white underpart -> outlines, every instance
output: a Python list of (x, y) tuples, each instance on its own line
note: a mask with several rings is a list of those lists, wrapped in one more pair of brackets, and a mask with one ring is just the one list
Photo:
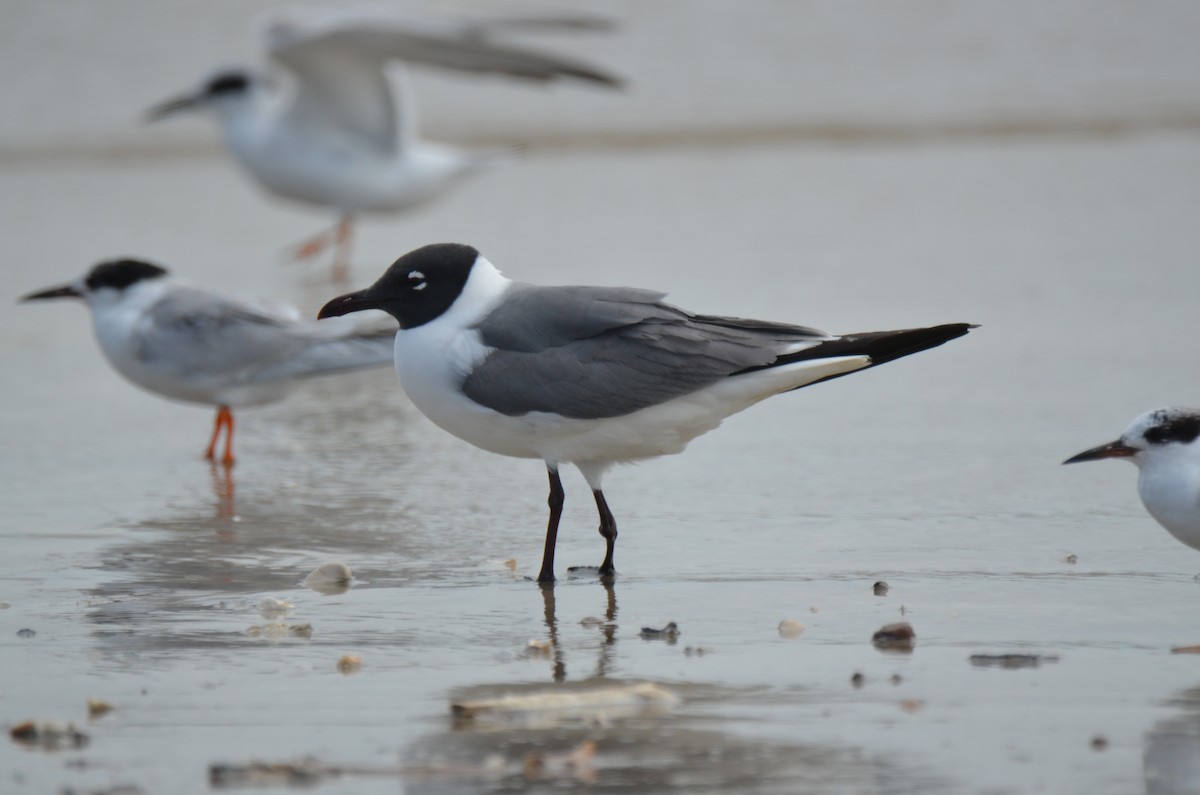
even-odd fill
[(511, 284), (482, 255), (477, 261), (460, 296), (447, 312), (426, 324), (396, 334), (396, 370), (405, 391), (419, 409), (443, 429), (482, 449), (508, 456), (544, 459), (551, 467), (563, 462), (577, 465), (593, 489), (598, 489), (604, 472), (614, 464), (681, 452), (692, 439), (717, 427), (723, 419), (770, 396), (828, 377), (860, 369), (871, 364), (867, 356), (849, 356), (802, 362), (757, 371), (730, 378), (690, 394), (622, 416), (599, 419), (573, 419), (539, 411), (512, 418), (471, 401), (459, 388), (470, 369), (484, 359), (489, 352), (472, 326), (497, 304)]
[(1196, 549), (1200, 549), (1200, 439), (1187, 444), (1175, 443), (1153, 445), (1134, 456), (1133, 461), (1139, 468), (1138, 492), (1148, 512), (1179, 541)]
[(401, 211), (434, 199), (459, 178), (479, 168), (487, 160), (479, 155), (415, 139), (406, 146), (388, 153), (366, 145), (334, 127), (294, 124), (263, 91), (253, 89), (242, 96), (215, 101), (226, 144), (240, 165), (270, 192), (297, 201), (336, 208), (344, 213)]

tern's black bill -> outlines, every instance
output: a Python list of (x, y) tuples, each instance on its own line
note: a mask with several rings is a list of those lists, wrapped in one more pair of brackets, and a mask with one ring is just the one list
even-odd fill
[(1068, 459), (1062, 463), (1067, 464), (1099, 460), (1109, 458), (1131, 457), (1137, 454), (1138, 450), (1125, 444), (1119, 440), (1084, 451)]
[(65, 285), (29, 294), (20, 298), (19, 301), (24, 302), (36, 300), (40, 300), (71, 297), (76, 298), (82, 298), (84, 294), (74, 287), (69, 285)]
[(196, 108), (200, 103), (196, 96), (186, 95), (171, 99), (149, 108), (144, 114), (144, 121), (149, 122), (155, 122), (178, 113)]

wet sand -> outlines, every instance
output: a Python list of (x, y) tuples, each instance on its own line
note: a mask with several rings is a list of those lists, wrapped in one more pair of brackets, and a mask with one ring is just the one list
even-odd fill
[[(857, 331), (967, 320), (982, 326), (969, 337), (895, 364), (774, 399), (730, 420), (679, 456), (615, 470), (605, 488), (621, 529), (615, 585), (562, 575), (566, 564), (597, 564), (604, 551), (583, 479), (566, 471), (567, 506), (559, 541), (560, 583), (548, 592), (534, 585), (546, 515), (542, 465), (490, 456), (439, 431), (409, 405), (387, 370), (312, 382), (283, 403), (239, 415), (239, 463), (228, 476), (199, 460), (212, 415), (140, 394), (107, 369), (79, 305), (13, 305), (0, 319), (5, 489), (0, 598), (0, 724), (69, 719), (91, 737), (86, 748), (51, 752), (0, 742), (0, 790), (208, 792), (210, 764), (315, 760), (336, 769), (317, 783), (320, 793), (534, 791), (574, 787), (617, 792), (1189, 792), (1200, 778), (1200, 656), (1171, 654), (1171, 647), (1200, 643), (1195, 614), (1200, 556), (1173, 541), (1139, 506), (1132, 466), (1060, 467), (1064, 457), (1114, 437), (1137, 412), (1172, 403), (1194, 404), (1200, 140), (1195, 130), (1144, 130), (1135, 134), (1012, 135), (897, 141), (732, 140), (576, 147), (530, 153), (412, 216), (363, 224), (353, 277), (366, 284), (403, 250), (449, 239), (476, 244), (510, 277), (544, 283), (632, 284), (663, 289), (685, 308)], [(98, 259), (126, 253), (158, 259), (195, 282), (315, 308), (337, 292), (318, 266), (280, 267), (278, 249), (324, 223), (324, 215), (264, 200), (213, 150), (146, 155), (0, 158), (9, 296), (72, 279)], [(575, 690), (646, 682), (662, 685), (680, 700), (663, 714), (609, 714), (547, 726), (465, 724), (452, 718), (450, 703), (554, 686)], [(249, 635), (267, 596), (295, 604), (284, 624), (311, 624), (311, 637)], [(310, 570), (343, 560), (357, 577), (347, 592), (325, 596), (300, 584)], [(876, 628), (903, 619), (917, 631), (912, 654), (886, 653), (869, 643)], [(1019, 670), (971, 665), (972, 654), (1036, 654), (1058, 658)], [(593, 778), (555, 760), (593, 738)], [(671, 620), (682, 629), (674, 643), (638, 636)], [(89, 722), (86, 699), (104, 699), (117, 709)], [(531, 752), (550, 757), (540, 780), (524, 766)], [(344, 676), (336, 664), (347, 653), (361, 656), (361, 671)], [(805, 625), (796, 638), (779, 637), (784, 618)]]

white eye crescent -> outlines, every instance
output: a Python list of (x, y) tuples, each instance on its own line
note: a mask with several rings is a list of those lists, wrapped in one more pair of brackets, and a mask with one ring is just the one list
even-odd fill
[(412, 289), (418, 291), (425, 289), (427, 285), (426, 278), (422, 272), (414, 270), (407, 275), (410, 282), (416, 282)]

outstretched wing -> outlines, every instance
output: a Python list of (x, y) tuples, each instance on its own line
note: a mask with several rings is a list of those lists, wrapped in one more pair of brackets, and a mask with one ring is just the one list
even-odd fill
[(463, 381), (462, 389), (474, 402), (514, 417), (531, 412), (550, 412), (579, 420), (619, 416), (696, 391), (734, 374), (770, 366), (783, 355), (794, 354), (834, 338), (812, 328), (721, 317), (692, 315), (662, 302), (660, 293), (622, 288), (565, 288), (513, 285), (501, 306), (482, 320), (477, 327), (485, 344), (496, 349)]
[[(620, 85), (618, 79), (577, 60), (493, 41), (493, 33), (506, 29), (550, 30), (595, 29), (584, 17), (557, 17), (465, 22), (446, 20), (401, 20), (394, 16), (347, 11), (305, 12), (275, 17), (266, 27), (266, 45), (270, 56), (293, 73), (299, 85), (290, 113), (313, 125), (334, 125), (341, 131), (349, 131), (386, 153), (404, 144), (397, 127), (397, 109), (384, 67), (391, 60), (466, 72), (493, 73), (541, 81), (569, 78), (610, 86)], [(401, 115), (412, 115), (407, 108)]]

